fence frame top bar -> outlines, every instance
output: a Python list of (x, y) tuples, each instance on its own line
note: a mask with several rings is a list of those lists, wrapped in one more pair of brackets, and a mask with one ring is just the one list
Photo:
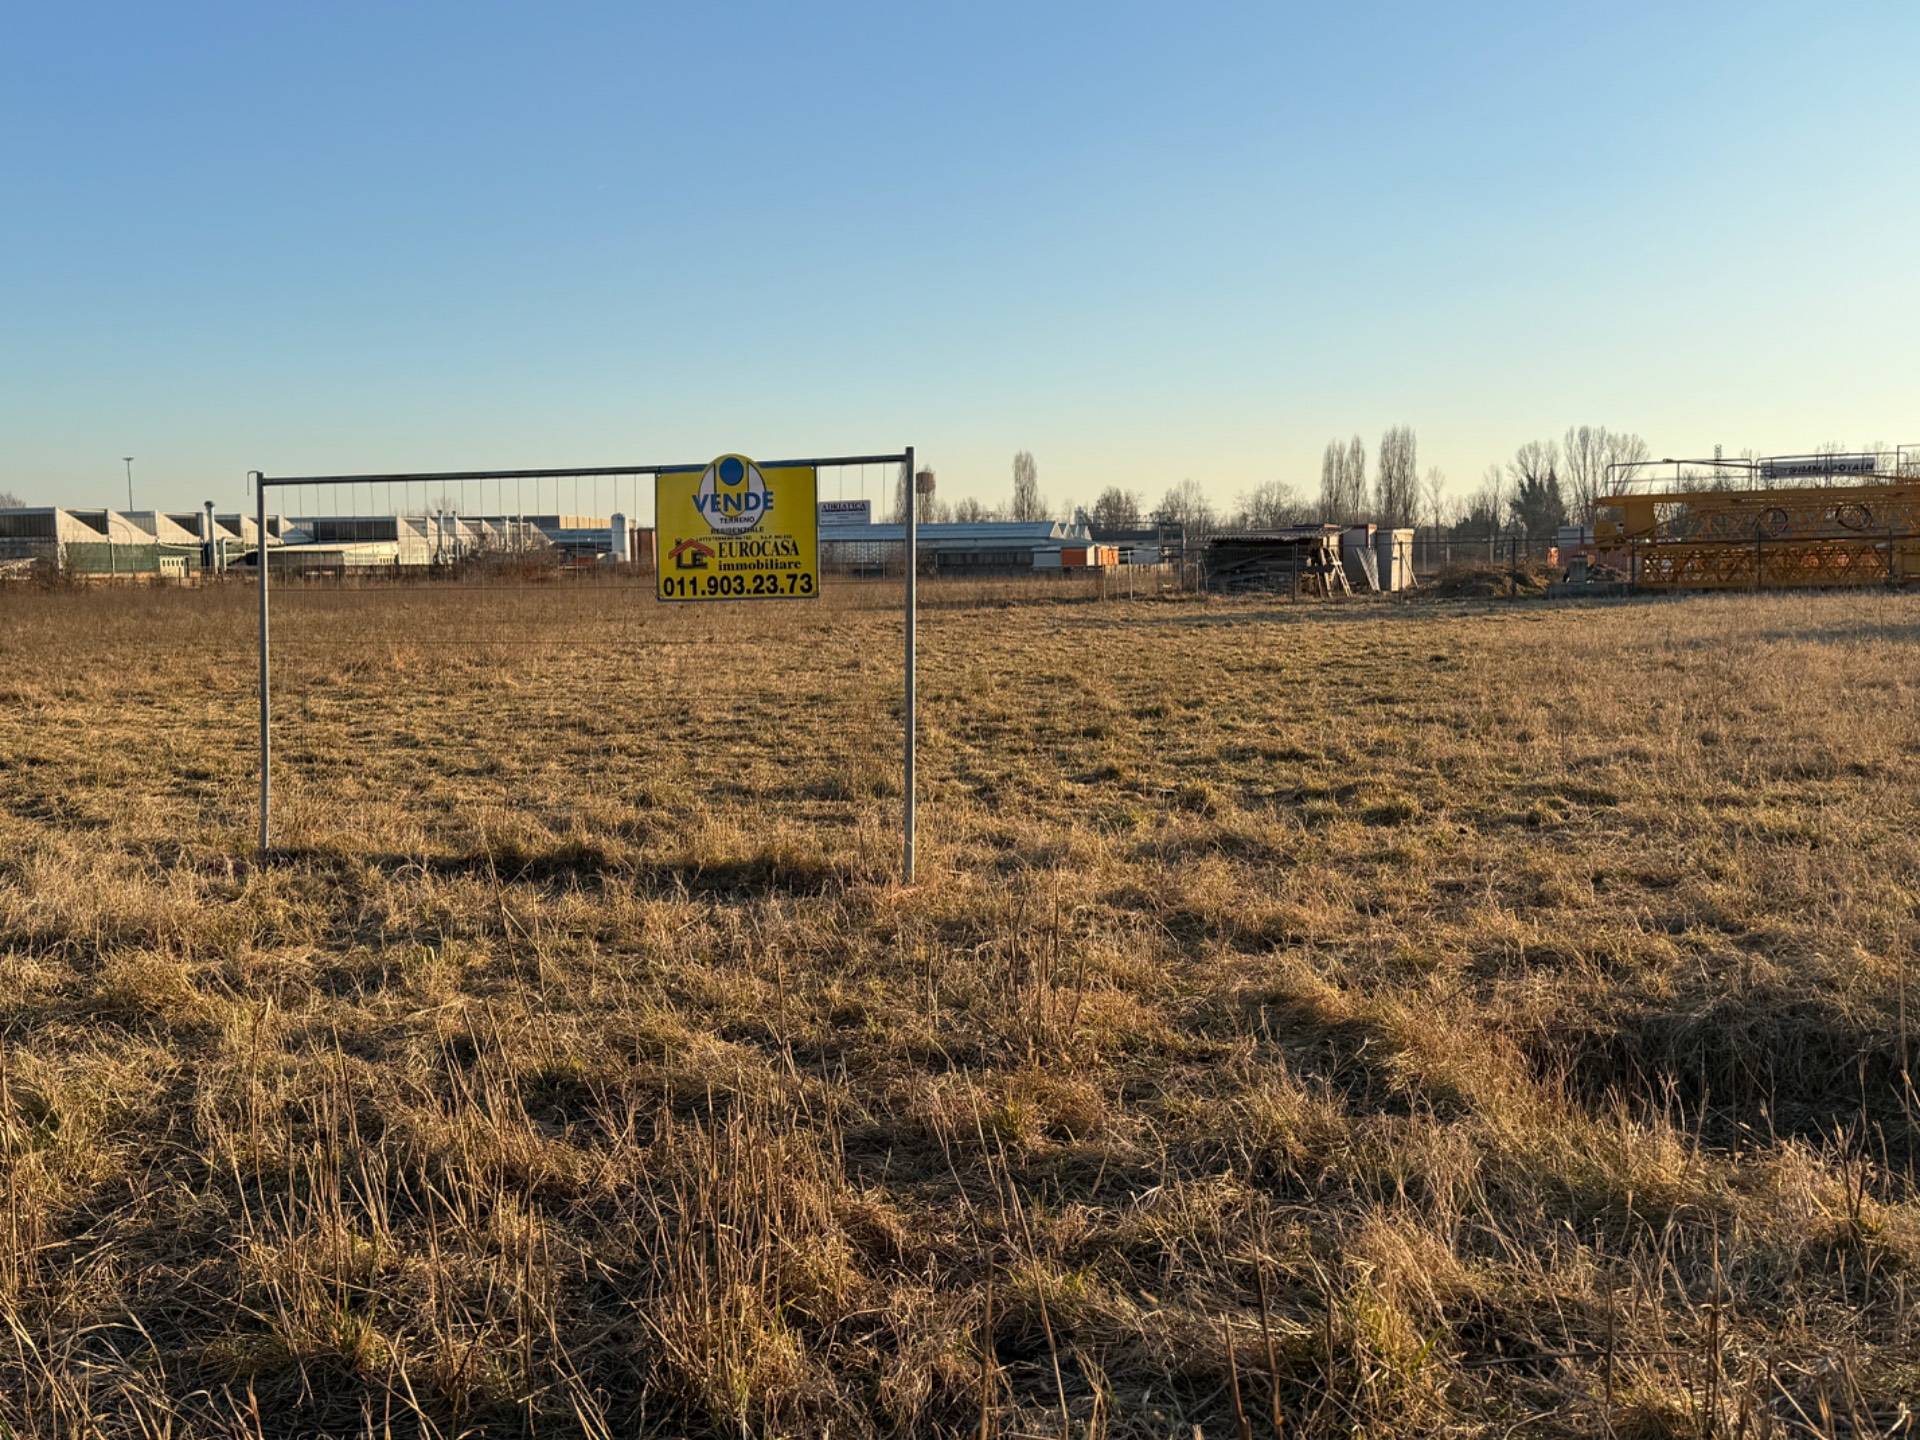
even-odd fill
[[(287, 477), (255, 475), (256, 483), (264, 487), (333, 484), (423, 484), (516, 479), (574, 478), (701, 473), (707, 468), (707, 462), (690, 464), (646, 464), (586, 467), (371, 474), (345, 474)], [(812, 467), (816, 468), (909, 462), (911, 451), (892, 454), (822, 457), (754, 462), (765, 468)]]

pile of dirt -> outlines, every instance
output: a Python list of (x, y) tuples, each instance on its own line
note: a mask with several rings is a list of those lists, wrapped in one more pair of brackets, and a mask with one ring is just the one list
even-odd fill
[(1507, 598), (1544, 596), (1556, 573), (1546, 566), (1523, 562), (1519, 567), (1499, 564), (1464, 564), (1447, 567), (1422, 587), (1427, 595), (1439, 598)]

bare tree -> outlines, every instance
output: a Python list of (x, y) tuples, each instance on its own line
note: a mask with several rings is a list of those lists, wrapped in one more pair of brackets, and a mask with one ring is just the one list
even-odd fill
[(1446, 496), (1446, 477), (1438, 467), (1429, 467), (1422, 487), (1430, 524), (1438, 531), (1445, 524)]
[(1638, 433), (1616, 432), (1608, 435), (1603, 455), (1602, 484), (1605, 490), (1614, 493), (1638, 478), (1650, 461), (1650, 451), (1647, 443)]
[(1329, 518), (1341, 512), (1344, 507), (1343, 487), (1346, 463), (1346, 452), (1343, 443), (1336, 438), (1328, 442), (1323, 453), (1319, 508), (1322, 518)]
[(1310, 507), (1284, 482), (1276, 479), (1264, 482), (1240, 497), (1237, 523), (1240, 528), (1256, 530), (1271, 530), (1305, 522), (1309, 517)]
[(958, 500), (954, 506), (953, 514), (956, 521), (971, 523), (983, 522), (992, 518), (992, 511), (979, 499), (969, 496)]
[(1502, 530), (1507, 508), (1507, 484), (1505, 468), (1498, 464), (1491, 464), (1484, 471), (1481, 484), (1468, 499), (1463, 513), (1453, 526), (1453, 534), (1462, 539), (1490, 539)]
[(1563, 441), (1560, 474), (1570, 517), (1575, 523), (1591, 523), (1597, 502), (1634, 477), (1648, 458), (1648, 446), (1641, 436), (1628, 432), (1613, 432), (1602, 426), (1569, 427)]
[(1343, 504), (1339, 512), (1331, 517), (1345, 523), (1356, 523), (1365, 519), (1366, 499), (1366, 458), (1364, 446), (1357, 433), (1350, 440), (1343, 474), (1342, 491)]
[(1182, 526), (1189, 540), (1211, 534), (1216, 526), (1215, 512), (1200, 485), (1189, 477), (1170, 488), (1154, 513), (1156, 520)]
[(1558, 442), (1535, 440), (1520, 446), (1508, 467), (1511, 485), (1507, 498), (1508, 510), (1515, 525), (1528, 538), (1549, 538), (1566, 519), (1559, 469), (1562, 459)]
[(1100, 494), (1091, 511), (1092, 524), (1103, 529), (1137, 529), (1141, 523), (1141, 506), (1139, 496), (1134, 492), (1110, 486)]
[(1508, 473), (1516, 488), (1520, 483), (1530, 481), (1543, 484), (1548, 473), (1557, 474), (1561, 458), (1558, 442), (1551, 440), (1528, 442), (1517, 449), (1513, 461), (1509, 462)]
[(1565, 495), (1573, 521), (1583, 524), (1591, 521), (1595, 504), (1605, 491), (1605, 456), (1610, 434), (1604, 427), (1582, 425), (1567, 428), (1563, 442)]
[(1415, 434), (1410, 426), (1390, 427), (1384, 434), (1376, 461), (1375, 501), (1373, 519), (1383, 527), (1400, 528), (1412, 523), (1418, 510), (1419, 492)]
[(0, 489), (0, 510), (25, 508), (24, 502), (13, 492)]
[(1013, 462), (1013, 492), (1009, 512), (1010, 519), (1017, 521), (1033, 521), (1047, 518), (1045, 503), (1039, 492), (1037, 465), (1031, 452), (1023, 450), (1016, 453)]
[(1367, 508), (1367, 488), (1365, 470), (1365, 449), (1360, 437), (1356, 435), (1348, 442), (1330, 440), (1323, 454), (1322, 480), (1318, 508), (1320, 518), (1327, 522), (1350, 523), (1364, 519)]

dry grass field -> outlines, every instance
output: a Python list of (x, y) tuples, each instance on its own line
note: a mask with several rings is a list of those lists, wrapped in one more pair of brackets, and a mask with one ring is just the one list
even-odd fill
[(880, 598), (666, 613), (630, 590), (287, 592), (276, 606), (279, 855), (254, 857), (251, 593), (0, 593), (0, 1434), (170, 1437), (285, 1435), (1859, 1436), (1913, 1434), (1920, 1383), (1920, 1200), (1911, 1059), (1920, 878), (1920, 596), (1770, 596), (1572, 606), (1159, 601), (1034, 604), (954, 591), (923, 618), (923, 883), (897, 889), (899, 618)]

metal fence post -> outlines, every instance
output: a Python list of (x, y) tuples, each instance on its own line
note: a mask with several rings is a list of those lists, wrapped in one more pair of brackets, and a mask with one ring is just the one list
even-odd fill
[(913, 446), (908, 446), (904, 455), (906, 504), (905, 525), (904, 644), (904, 776), (902, 884), (911, 886), (915, 881), (916, 841), (916, 746), (917, 712), (916, 673), (917, 647), (917, 539), (918, 485)]
[(269, 607), (268, 596), (269, 570), (266, 545), (267, 513), (264, 479), (262, 472), (252, 472), (256, 493), (256, 557), (258, 569), (259, 799), (259, 849), (264, 854), (270, 847), (269, 803), (270, 795)]

